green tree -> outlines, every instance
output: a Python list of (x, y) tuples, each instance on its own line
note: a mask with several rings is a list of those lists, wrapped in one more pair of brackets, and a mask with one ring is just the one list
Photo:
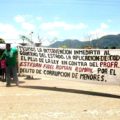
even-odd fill
[(61, 45), (60, 48), (68, 48), (68, 46), (66, 45)]
[(1, 38), (0, 39), (0, 43), (5, 43), (5, 40)]
[(31, 38), (29, 38), (24, 35), (20, 35), (20, 37), (23, 41), (24, 44), (25, 41), (30, 43), (33, 44), (35, 43), (31, 40), (29, 39)]

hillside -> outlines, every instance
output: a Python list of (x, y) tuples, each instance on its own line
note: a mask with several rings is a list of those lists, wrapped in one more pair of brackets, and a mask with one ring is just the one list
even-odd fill
[(98, 39), (95, 39), (91, 41), (85, 41), (85, 42), (77, 40), (73, 40), (69, 39), (62, 41), (58, 41), (50, 45), (49, 47), (57, 48), (60, 47), (75, 48), (83, 48), (87, 46), (92, 46), (94, 48), (102, 48), (100, 49), (107, 48), (114, 48), (112, 47), (120, 48), (120, 34), (116, 35), (110, 35), (104, 36)]

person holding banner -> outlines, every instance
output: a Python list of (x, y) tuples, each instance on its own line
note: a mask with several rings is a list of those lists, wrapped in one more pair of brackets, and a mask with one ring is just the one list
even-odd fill
[(0, 58), (0, 60), (3, 59), (7, 60), (6, 61), (6, 80), (7, 84), (6, 82), (6, 87), (9, 87), (11, 84), (11, 71), (13, 75), (13, 80), (14, 80), (17, 86), (19, 86), (19, 83), (17, 73), (17, 49), (15, 49), (11, 48), (11, 44), (7, 43), (6, 46), (6, 50), (5, 50)]

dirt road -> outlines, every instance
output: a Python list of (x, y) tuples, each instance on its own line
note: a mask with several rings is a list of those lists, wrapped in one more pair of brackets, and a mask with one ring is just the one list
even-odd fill
[(0, 120), (120, 120), (120, 86), (110, 85), (104, 85), (92, 84), (84, 83), (77, 81), (61, 80), (41, 78), (43, 79), (30, 80), (26, 80), (24, 77), (19, 77), (20, 82), (20, 86), (16, 87), (13, 83), (11, 87), (5, 87), (5, 83), (1, 82), (0, 83)]

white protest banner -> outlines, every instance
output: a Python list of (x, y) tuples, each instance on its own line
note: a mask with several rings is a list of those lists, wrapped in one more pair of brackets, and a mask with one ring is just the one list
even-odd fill
[(32, 75), (36, 77), (43, 77), (41, 76), (51, 77), (55, 78), (58, 77), (62, 79), (78, 80), (86, 82), (102, 83), (109, 84), (109, 83), (114, 84), (120, 84), (120, 50), (118, 49), (72, 49), (54, 48), (34, 47), (27, 47), (19, 46), (18, 49), (18, 53), (19, 59), (18, 57), (19, 65), (19, 73), (21, 74), (28, 75)]

